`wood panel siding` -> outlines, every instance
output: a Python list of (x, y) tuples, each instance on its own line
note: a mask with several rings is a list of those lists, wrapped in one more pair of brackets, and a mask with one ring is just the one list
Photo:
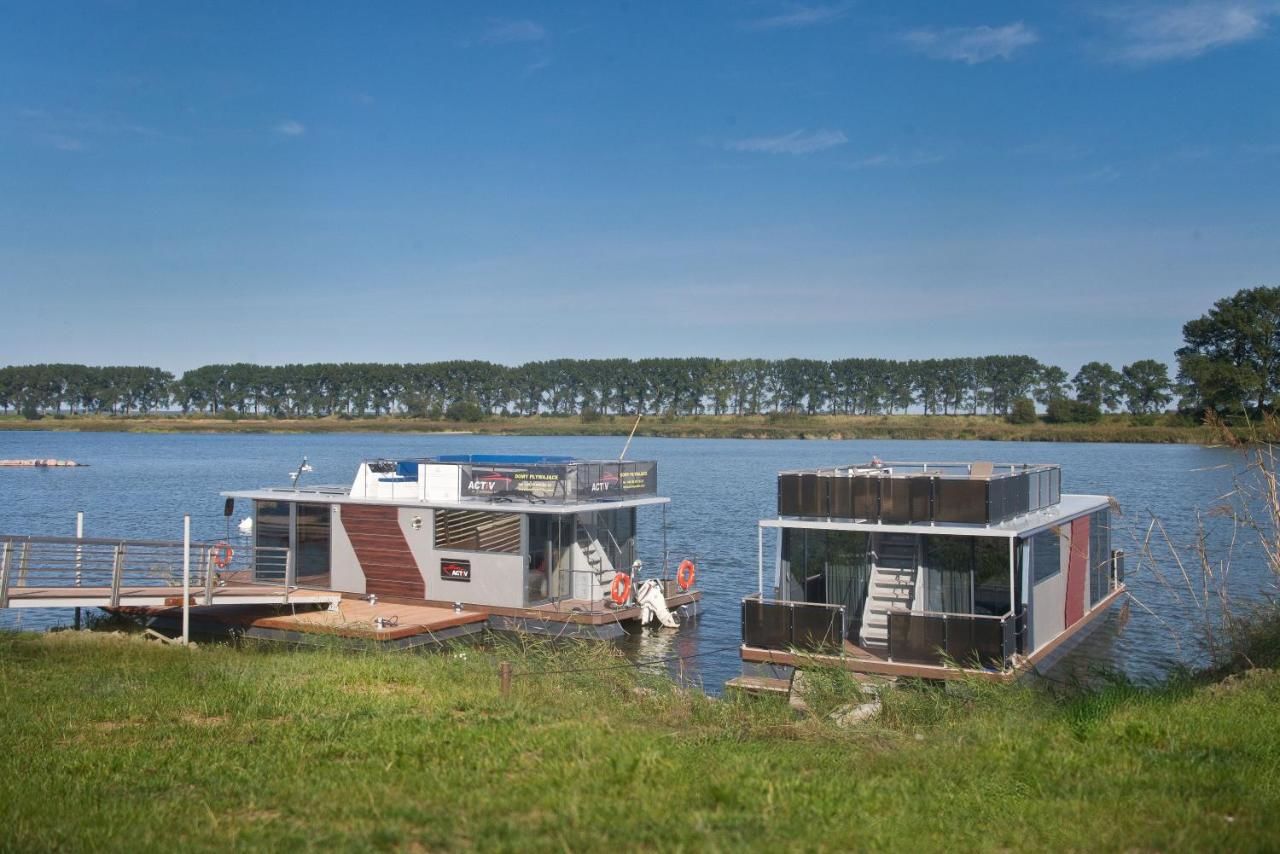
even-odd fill
[(400, 526), (398, 518), (398, 507), (347, 505), (341, 505), (341, 521), (355, 553), (365, 580), (365, 593), (424, 599), (426, 594), (424, 579)]

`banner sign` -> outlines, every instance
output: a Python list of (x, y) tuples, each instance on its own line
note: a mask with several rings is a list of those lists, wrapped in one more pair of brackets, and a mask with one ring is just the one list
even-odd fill
[(442, 580), (469, 582), (471, 578), (471, 563), (469, 559), (440, 558), (440, 575)]
[(542, 499), (564, 499), (567, 495), (567, 466), (558, 465), (530, 467), (516, 466), (489, 466), (473, 465), (463, 468), (463, 494), (470, 497), (492, 497), (513, 496)]
[(631, 462), (581, 462), (564, 465), (478, 465), (462, 466), (462, 494), (467, 497), (507, 498), (559, 502), (570, 500), (586, 501), (602, 499), (615, 499), (657, 494), (657, 462)]

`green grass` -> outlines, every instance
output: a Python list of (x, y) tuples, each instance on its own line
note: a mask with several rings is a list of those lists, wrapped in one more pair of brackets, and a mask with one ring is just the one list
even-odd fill
[[(901, 415), (889, 416), (770, 416), (710, 416), (646, 417), (640, 421), (638, 435), (689, 438), (814, 439), (919, 439), (1163, 443), (1210, 443), (1219, 437), (1211, 428), (1189, 424), (1176, 415), (1140, 419), (1125, 415), (1110, 415), (1094, 424), (1011, 424), (997, 416), (941, 416)], [(629, 416), (606, 416), (585, 420), (576, 416), (494, 417), (476, 423), (439, 421), (399, 417), (274, 419), (265, 417), (161, 416), (69, 416), (28, 421), (13, 415), (0, 417), (0, 429), (61, 430), (95, 432), (208, 432), (231, 433), (407, 432), (414, 433), (463, 432), (509, 435), (627, 435), (635, 420)]]
[(906, 685), (888, 693), (881, 719), (861, 729), (838, 730), (825, 713), (847, 691), (827, 683), (815, 712), (797, 719), (779, 702), (711, 699), (625, 668), (516, 678), (511, 698), (499, 696), (495, 657), (513, 658), (518, 673), (616, 665), (608, 648), (583, 646), (425, 655), (167, 647), (125, 636), (64, 633), (0, 636), (0, 850), (448, 849), (525, 850), (1105, 849), (1273, 849), (1280, 838), (1280, 674), (1259, 669), (1214, 685), (1184, 681), (1148, 691), (1121, 682), (1071, 700), (1031, 689), (970, 686), (960, 692)]

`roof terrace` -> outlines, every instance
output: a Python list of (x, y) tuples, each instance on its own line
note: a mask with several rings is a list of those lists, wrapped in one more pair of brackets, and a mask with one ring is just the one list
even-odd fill
[(1061, 469), (1054, 464), (997, 464), (989, 462), (883, 462), (875, 459), (865, 464), (780, 472), (778, 476), (778, 514), (785, 517), (844, 519), (895, 524), (963, 524), (990, 525), (1058, 504), (1061, 499)]

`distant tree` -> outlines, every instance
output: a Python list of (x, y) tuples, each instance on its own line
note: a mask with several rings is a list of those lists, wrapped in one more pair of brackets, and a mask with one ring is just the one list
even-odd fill
[(1220, 411), (1262, 410), (1275, 406), (1280, 384), (1280, 287), (1259, 287), (1239, 291), (1235, 295), (1218, 300), (1208, 313), (1183, 325), (1184, 346), (1177, 351), (1179, 378), (1191, 392), (1183, 404), (1197, 410), (1210, 407)]
[(1073, 379), (1076, 392), (1076, 399), (1099, 410), (1103, 408), (1114, 411), (1120, 407), (1123, 396), (1122, 383), (1124, 377), (1108, 363), (1093, 361), (1082, 366)]
[(1017, 397), (1012, 403), (1007, 418), (1010, 423), (1019, 424), (1030, 424), (1038, 421), (1034, 402), (1029, 397)]
[(1034, 391), (1035, 400), (1041, 404), (1047, 406), (1054, 400), (1067, 398), (1068, 375), (1065, 370), (1057, 366), (1045, 365), (1040, 371)]
[(1101, 410), (1090, 402), (1063, 397), (1059, 397), (1050, 401), (1046, 407), (1045, 420), (1050, 423), (1087, 423), (1099, 421), (1102, 416)]
[(1166, 407), (1172, 399), (1170, 392), (1171, 385), (1166, 364), (1148, 358), (1123, 367), (1123, 388), (1127, 399), (1130, 412), (1138, 415), (1156, 412)]

